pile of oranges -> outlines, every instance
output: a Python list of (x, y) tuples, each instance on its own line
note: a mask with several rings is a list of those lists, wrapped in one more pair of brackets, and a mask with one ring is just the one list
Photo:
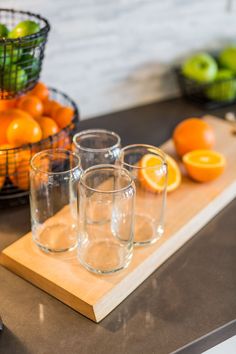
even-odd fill
[[(71, 123), (74, 116), (74, 110), (70, 107), (62, 105), (55, 100), (50, 99), (49, 95), (49, 91), (45, 83), (39, 82), (31, 91), (19, 98), (11, 100), (0, 100), (0, 191), (3, 186), (7, 176), (14, 185), (19, 188), (25, 190), (29, 189), (29, 180), (28, 176), (30, 159), (34, 153), (40, 150), (40, 146), (38, 149), (29, 149), (27, 144), (32, 143), (36, 143), (53, 135), (59, 133), (60, 137), (54, 147), (65, 147), (70, 148), (70, 143), (68, 135), (63, 129)], [(43, 148), (49, 148), (53, 145), (47, 144), (45, 140)]]
[(74, 115), (74, 112), (72, 108), (63, 106), (57, 101), (49, 99), (49, 91), (46, 85), (40, 82), (34, 87), (33, 90), (17, 99), (11, 100), (0, 100), (0, 122), (1, 126), (0, 137), (0, 149), (2, 144), (8, 144), (12, 147), (18, 147), (30, 143), (35, 143), (57, 133), (71, 123)]

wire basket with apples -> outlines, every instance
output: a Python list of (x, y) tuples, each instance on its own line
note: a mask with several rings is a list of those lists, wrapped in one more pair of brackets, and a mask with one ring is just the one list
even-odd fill
[(232, 45), (232, 46), (227, 47), (217, 54), (204, 53), (200, 53), (193, 55), (185, 60), (182, 65), (176, 69), (177, 78), (182, 95), (192, 101), (199, 104), (205, 108), (213, 108), (222, 107), (236, 102), (236, 46)]
[[(17, 99), (0, 102), (0, 120), (1, 124), (0, 137), (0, 208), (9, 205), (16, 205), (28, 202), (29, 176), (30, 160), (34, 154), (42, 150), (56, 148), (71, 149), (72, 137), (78, 129), (79, 119), (78, 109), (74, 101), (65, 94), (55, 89), (46, 87), (43, 83), (39, 82), (33, 90)], [(3, 107), (3, 104), (8, 106)]]
[(11, 99), (31, 89), (38, 82), (44, 56), (44, 52), (50, 26), (47, 20), (39, 15), (24, 11), (18, 11), (11, 9), (0, 9), (0, 99)]

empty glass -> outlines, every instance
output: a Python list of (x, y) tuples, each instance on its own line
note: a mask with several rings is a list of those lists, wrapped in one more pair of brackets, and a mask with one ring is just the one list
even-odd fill
[(134, 241), (135, 245), (144, 245), (151, 244), (158, 240), (162, 235), (164, 231), (164, 213), (166, 201), (167, 173), (167, 167), (165, 155), (161, 150), (153, 146), (141, 144), (137, 144), (124, 147), (121, 151), (120, 157), (118, 163), (121, 167), (125, 168), (130, 171), (135, 182), (136, 188), (135, 217), (135, 232)]
[(81, 161), (81, 165), (84, 170), (90, 167), (95, 165), (106, 164), (114, 164), (119, 156), (120, 150), (120, 137), (115, 133), (111, 131), (100, 129), (92, 129), (88, 130), (85, 130), (76, 134), (73, 138), (73, 142), (75, 151), (79, 154)]
[(111, 165), (98, 165), (88, 169), (82, 174), (79, 189), (80, 194), (79, 203), (79, 235), (78, 256), (81, 263), (89, 270), (99, 274), (113, 273), (127, 267), (131, 260), (133, 251), (133, 217), (134, 207), (135, 187), (132, 178), (127, 170)]
[(81, 171), (79, 158), (76, 154), (64, 149), (53, 149), (40, 152), (34, 155), (31, 161), (30, 178), (30, 201), (31, 211), (32, 233), (34, 242), (43, 250), (47, 252), (61, 252), (71, 250), (76, 247), (78, 240), (77, 198), (78, 184), (82, 170)]

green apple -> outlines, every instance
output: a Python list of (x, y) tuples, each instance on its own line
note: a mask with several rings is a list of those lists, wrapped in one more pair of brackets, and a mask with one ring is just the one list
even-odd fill
[(231, 70), (235, 73), (236, 73), (236, 46), (231, 46), (226, 48), (220, 53), (219, 57), (219, 61), (222, 67), (224, 67)]
[(234, 74), (231, 70), (225, 69), (220, 69), (218, 72), (214, 83), (210, 84), (210, 85), (206, 90), (205, 92), (208, 98), (215, 101), (231, 101), (235, 99), (236, 97), (236, 79), (234, 78)]
[[(28, 20), (20, 22), (10, 33), (9, 32), (8, 38), (13, 38), (13, 39), (26, 37), (37, 33), (40, 31), (40, 27), (38, 23), (37, 23), (33, 21)], [(16, 48), (31, 49), (37, 47), (43, 40), (42, 36), (36, 39), (34, 38), (29, 38), (22, 40), (23, 41), (15, 44)]]
[(213, 57), (206, 53), (199, 53), (187, 59), (182, 66), (182, 72), (184, 76), (188, 78), (196, 81), (200, 83), (205, 83), (212, 82), (215, 78), (218, 70), (216, 61)]
[(17, 91), (22, 89), (26, 86), (27, 82), (27, 75), (24, 69), (23, 69), (18, 65), (14, 64), (8, 67), (10, 68), (6, 70), (4, 70), (3, 82), (4, 84), (4, 89), (11, 92), (12, 91)]
[(0, 38), (4, 38), (8, 37), (9, 30), (8, 29), (5, 25), (0, 23)]
[(0, 67), (8, 66), (12, 63), (14, 63), (20, 60), (22, 53), (22, 49), (12, 47), (10, 43), (9, 45), (4, 44), (0, 44)]
[(12, 62), (15, 63), (19, 61), (22, 55), (22, 51), (23, 52), (21, 48), (16, 48), (12, 49), (13, 48), (9, 49), (9, 55)]
[(23, 54), (19, 62), (18, 63), (25, 71), (28, 77), (28, 79), (32, 79), (36, 77), (39, 73), (40, 69), (40, 63), (39, 59), (35, 58), (32, 55), (28, 54)]
[(0, 66), (1, 68), (5, 66), (7, 66), (11, 63), (11, 59), (8, 51), (4, 45), (0, 45)]
[(8, 38), (14, 38), (12, 39), (28, 36), (34, 34), (38, 32), (39, 32), (40, 28), (39, 24), (35, 22), (30, 20), (25, 20), (27, 21), (23, 21), (17, 24), (13, 30), (9, 33)]

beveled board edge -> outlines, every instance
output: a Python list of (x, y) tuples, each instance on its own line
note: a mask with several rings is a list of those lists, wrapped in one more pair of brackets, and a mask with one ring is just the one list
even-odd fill
[(96, 317), (92, 306), (67, 291), (63, 288), (53, 283), (44, 277), (42, 276), (35, 276), (35, 273), (30, 269), (19, 263), (11, 258), (7, 254), (7, 248), (1, 252), (0, 257), (0, 264), (6, 268), (19, 276), (29, 282), (51, 295), (55, 298), (61, 301), (78, 312), (96, 322)]

